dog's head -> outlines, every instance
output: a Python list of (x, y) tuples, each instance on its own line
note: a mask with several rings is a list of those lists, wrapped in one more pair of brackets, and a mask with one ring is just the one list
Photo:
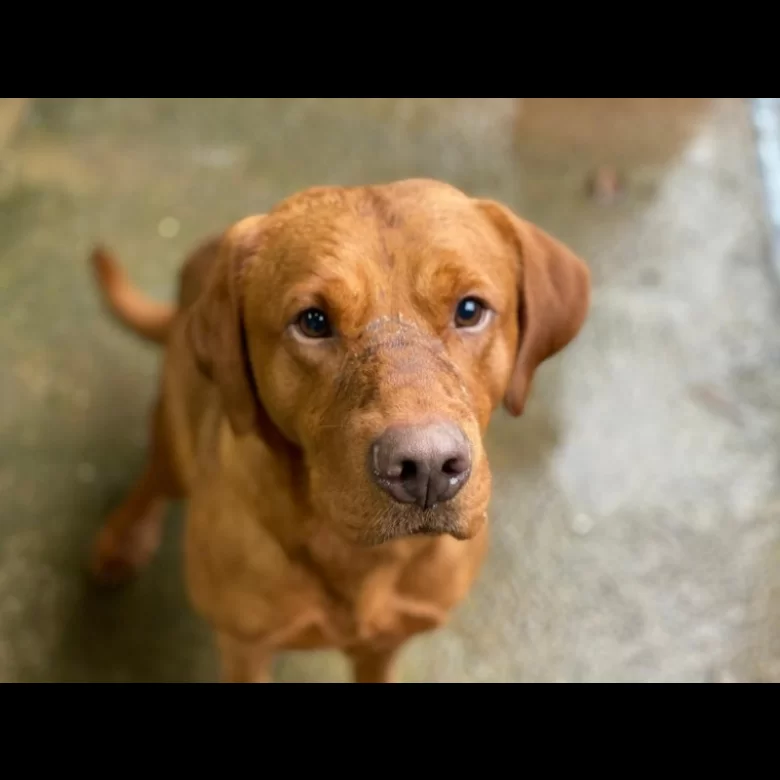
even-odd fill
[(449, 534), (461, 540), (475, 536), (484, 521), (490, 496), (490, 474), (482, 438), (493, 411), (503, 401), (512, 415), (522, 414), (536, 368), (571, 342), (583, 325), (589, 306), (590, 281), (586, 265), (562, 244), (497, 202), (473, 199), (448, 185), (426, 180), (410, 180), (377, 187), (311, 189), (286, 200), (267, 215), (245, 219), (226, 232), (207, 287), (191, 311), (188, 328), (196, 359), (221, 390), (226, 413), (236, 434), (258, 434), (270, 441), (278, 435), (299, 449), (307, 467), (309, 501), (324, 520), (358, 542), (375, 543), (412, 534)]

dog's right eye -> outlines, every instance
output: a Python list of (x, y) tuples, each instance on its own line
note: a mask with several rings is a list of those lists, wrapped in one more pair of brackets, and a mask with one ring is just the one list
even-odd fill
[(321, 309), (311, 308), (301, 313), (297, 321), (297, 326), (303, 336), (312, 339), (321, 339), (331, 337), (332, 331), (327, 315)]

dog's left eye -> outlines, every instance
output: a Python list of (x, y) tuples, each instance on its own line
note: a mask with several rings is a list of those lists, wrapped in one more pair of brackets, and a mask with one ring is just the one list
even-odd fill
[(312, 339), (318, 339), (327, 338), (332, 335), (332, 329), (327, 315), (321, 309), (311, 308), (301, 313), (297, 321), (297, 325), (301, 333), (306, 337)]
[(455, 316), (455, 324), (457, 328), (473, 328), (481, 324), (488, 312), (487, 307), (480, 301), (473, 297), (469, 297), (460, 301), (456, 309)]

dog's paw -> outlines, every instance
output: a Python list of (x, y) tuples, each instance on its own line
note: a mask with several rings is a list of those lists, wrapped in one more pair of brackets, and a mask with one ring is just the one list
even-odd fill
[(155, 528), (137, 529), (133, 533), (118, 535), (112, 528), (103, 528), (100, 533), (93, 548), (89, 567), (91, 576), (98, 584), (108, 587), (115, 587), (123, 585), (133, 579), (151, 560), (159, 545), (159, 534)]

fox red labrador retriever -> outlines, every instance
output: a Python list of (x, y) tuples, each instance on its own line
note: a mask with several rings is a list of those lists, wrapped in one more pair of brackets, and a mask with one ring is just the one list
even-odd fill
[(313, 188), (286, 199), (267, 214), (245, 218), (195, 252), (182, 268), (177, 306), (153, 303), (136, 290), (107, 251), (99, 249), (92, 255), (100, 287), (113, 313), (135, 332), (166, 347), (160, 387), (152, 419), (148, 463), (124, 502), (112, 512), (97, 539), (92, 566), (100, 582), (118, 584), (138, 571), (156, 553), (167, 501), (186, 498), (186, 577), (192, 605), (215, 630), (225, 682), (269, 682), (275, 652), (336, 647), (351, 659), (356, 682), (393, 681), (398, 651), (412, 635), (439, 627), (472, 587), (486, 549), (491, 477), (482, 437), (492, 413), (503, 402), (512, 415), (521, 415), (537, 368), (575, 339), (589, 313), (590, 277), (586, 265), (564, 245), (497, 202), (475, 199), (442, 182), (409, 179), (380, 186)]

